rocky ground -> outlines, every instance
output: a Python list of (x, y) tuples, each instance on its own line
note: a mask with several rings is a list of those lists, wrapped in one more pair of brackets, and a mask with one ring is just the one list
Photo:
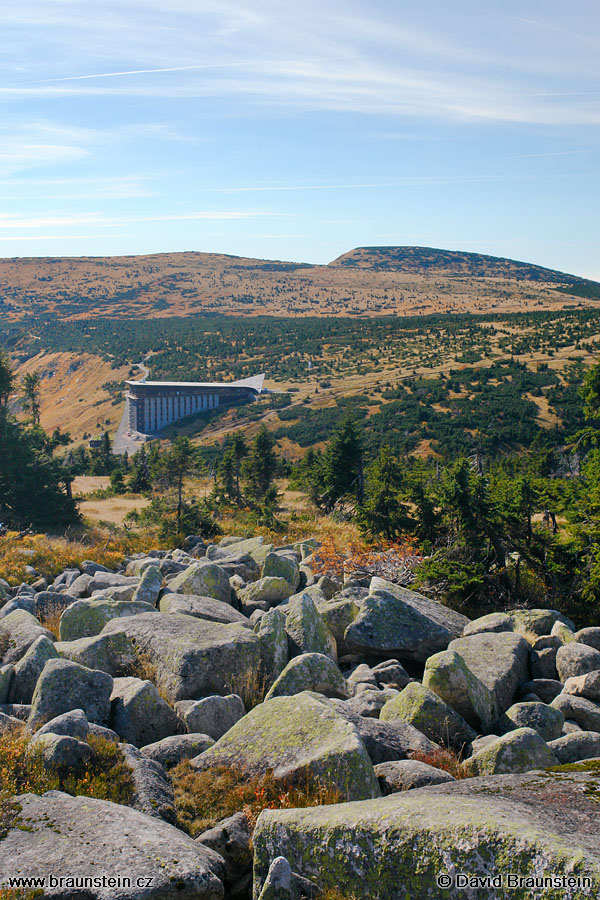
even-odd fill
[[(87, 561), (50, 582), (32, 569), (29, 586), (0, 583), (0, 733), (26, 728), (30, 745), (47, 766), (75, 774), (91, 762), (98, 737), (118, 743), (134, 784), (129, 806), (55, 790), (18, 796), (19, 813), (0, 832), (0, 885), (15, 876), (98, 878), (84, 888), (46, 883), (44, 896), (93, 900), (143, 898), (299, 900), (303, 897), (374, 898), (580, 898), (599, 897), (600, 705), (600, 627), (582, 629), (555, 610), (511, 610), (472, 621), (434, 601), (379, 578), (342, 583), (312, 574), (311, 560), (319, 550), (314, 540), (276, 549), (257, 538), (226, 537), (214, 546), (189, 537), (185, 550), (158, 551), (127, 560), (118, 572)], [(177, 826), (171, 772), (184, 759), (193, 774), (227, 768), (250, 778), (270, 774), (286, 790), (296, 784), (322, 785), (342, 802), (322, 806), (264, 810), (255, 823), (240, 811), (193, 838)], [(130, 879), (131, 885), (106, 885), (106, 876)]]

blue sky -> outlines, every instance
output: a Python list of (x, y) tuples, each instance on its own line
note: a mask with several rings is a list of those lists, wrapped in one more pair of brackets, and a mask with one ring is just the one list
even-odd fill
[(196, 250), (324, 263), (355, 246), (389, 244), (438, 246), (509, 256), (600, 279), (599, 233), (600, 5), (594, 0), (304, 0), (23, 0), (0, 8), (0, 256), (104, 255)]

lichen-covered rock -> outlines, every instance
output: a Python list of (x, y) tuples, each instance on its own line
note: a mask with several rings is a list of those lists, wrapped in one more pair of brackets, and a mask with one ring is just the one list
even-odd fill
[(290, 597), (292, 593), (292, 589), (289, 583), (285, 578), (278, 576), (263, 576), (258, 580), (248, 585), (238, 592), (238, 600), (248, 616), (257, 609), (268, 610), (273, 606)]
[(373, 765), (386, 762), (410, 758), (416, 753), (427, 755), (433, 754), (439, 749), (438, 745), (429, 740), (424, 734), (408, 723), (398, 720), (383, 722), (375, 718), (362, 716), (351, 710), (347, 702), (336, 700), (328, 700), (335, 710), (355, 727), (365, 747)]
[(224, 858), (226, 867), (225, 872), (226, 884), (231, 885), (238, 881), (252, 867), (252, 853), (251, 842), (252, 832), (248, 818), (244, 812), (238, 812), (222, 821), (196, 838), (197, 842), (211, 849)]
[(314, 691), (329, 697), (349, 698), (350, 694), (346, 680), (337, 666), (329, 657), (319, 653), (305, 653), (290, 660), (285, 668), (275, 681), (266, 696), (266, 700), (279, 696), (288, 696), (300, 693), (304, 691)]
[(519, 698), (523, 699), (524, 695), (529, 694), (536, 694), (544, 704), (550, 704), (555, 697), (564, 689), (562, 683), (555, 679), (535, 679), (521, 685), (519, 689)]
[(67, 735), (83, 742), (87, 737), (90, 731), (89, 723), (83, 710), (76, 709), (60, 715), (51, 720), (37, 731), (36, 737), (45, 734)]
[(285, 629), (286, 617), (282, 611), (275, 608), (265, 613), (255, 625), (254, 630), (259, 640), (260, 650), (260, 670), (267, 685), (271, 685), (285, 667), (289, 659), (289, 649), (287, 633)]
[(490, 690), (475, 676), (459, 653), (453, 650), (446, 650), (430, 657), (426, 663), (423, 678), (423, 685), (435, 693), (447, 704), (459, 713), (464, 720), (477, 731), (487, 732), (496, 718), (496, 707)]
[(172, 824), (176, 823), (177, 817), (174, 802), (174, 794), (171, 780), (164, 767), (154, 760), (146, 756), (136, 747), (128, 743), (121, 743), (120, 748), (123, 754), (124, 761), (130, 770), (133, 782), (133, 795), (130, 804), (133, 808), (149, 816), (164, 819)]
[(380, 721), (393, 721), (397, 719), (408, 722), (434, 742), (456, 747), (471, 743), (477, 737), (476, 733), (460, 715), (434, 692), (418, 682), (412, 682), (382, 708), (380, 715)]
[(278, 553), (272, 552), (265, 557), (262, 567), (261, 575), (263, 578), (269, 576), (281, 577), (288, 582), (290, 589), (289, 597), (295, 591), (300, 579), (299, 567), (296, 560)]
[(44, 635), (40, 635), (14, 667), (14, 673), (8, 694), (8, 703), (26, 704), (31, 702), (37, 681), (47, 661), (59, 656), (52, 641)]
[(114, 681), (111, 697), (111, 709), (110, 726), (121, 738), (137, 747), (180, 733), (183, 729), (181, 721), (175, 712), (159, 694), (156, 688), (150, 681), (132, 677), (117, 677)]
[(139, 583), (135, 589), (132, 598), (133, 601), (139, 601), (147, 603), (152, 606), (156, 605), (160, 591), (162, 582), (162, 574), (158, 565), (158, 560), (156, 565), (147, 566), (142, 573)]
[(362, 717), (379, 718), (381, 709), (391, 700), (399, 695), (400, 691), (390, 688), (385, 688), (381, 690), (377, 689), (362, 691), (346, 701), (345, 706), (351, 711)]
[(571, 630), (575, 631), (575, 625), (570, 619), (559, 612), (555, 610), (545, 609), (522, 609), (518, 610), (512, 610), (509, 614), (513, 622), (513, 630), (520, 634), (525, 634), (550, 635), (555, 622), (559, 621), (567, 625)]
[(229, 604), (212, 598), (199, 596), (167, 593), (160, 598), (157, 608), (163, 613), (178, 613), (224, 624), (238, 623), (247, 624), (247, 618)]
[(289, 603), (285, 627), (289, 642), (292, 655), (298, 655), (304, 653), (321, 653), (330, 657), (333, 661), (337, 663), (337, 653), (335, 640), (327, 628), (311, 597), (307, 593), (292, 597)]
[(411, 681), (410, 676), (403, 666), (397, 660), (390, 660), (379, 663), (371, 668), (378, 684), (383, 685), (401, 690)]
[[(218, 874), (221, 864), (217, 855), (167, 823), (124, 806), (83, 796), (76, 797), (57, 791), (51, 791), (41, 796), (27, 793), (16, 798), (21, 810), (0, 846), (0, 885), (7, 885), (7, 879), (20, 876), (44, 878), (60, 873), (73, 879), (90, 879), (84, 895), (91, 900), (115, 900), (116, 883), (109, 879), (120, 878), (123, 886), (118, 889), (118, 900), (222, 900), (224, 891)], [(74, 897), (73, 887), (52, 888), (52, 897), (65, 899)]]
[(234, 576), (238, 576), (246, 582), (254, 581), (260, 576), (260, 568), (258, 564), (250, 554), (246, 553), (241, 553), (235, 554), (227, 554), (214, 559), (220, 567), (227, 573), (230, 579)]
[(90, 637), (100, 634), (107, 623), (113, 619), (133, 616), (145, 613), (156, 613), (155, 608), (149, 604), (137, 601), (112, 600), (100, 597), (77, 600), (65, 609), (61, 616), (59, 631), (60, 642), (69, 642), (84, 637)]
[(92, 637), (82, 638), (72, 641), (55, 643), (54, 647), (60, 657), (75, 662), (92, 669), (96, 669), (106, 672), (114, 677), (123, 676), (135, 666), (137, 658), (130, 640), (122, 632), (113, 634), (100, 634)]
[(600, 702), (600, 670), (596, 670), (585, 674), (568, 678), (563, 686), (564, 693), (582, 697), (595, 702)]
[(378, 796), (379, 792), (372, 765), (364, 745), (353, 725), (334, 711), (327, 702), (321, 702), (316, 695), (305, 692), (291, 697), (277, 697), (256, 707), (240, 720), (213, 746), (191, 762), (197, 768), (220, 766), (242, 767), (248, 774), (265, 774), (270, 768), (277, 780), (288, 781), (310, 777), (321, 779), (329, 785), (336, 787), (349, 799), (361, 799)]
[(0, 620), (0, 635), (5, 634), (8, 639), (8, 646), (1, 661), (3, 665), (16, 662), (26, 653), (29, 648), (40, 636), (44, 636), (53, 641), (54, 636), (48, 629), (44, 628), (38, 620), (30, 613), (22, 609), (17, 609), (10, 613)]
[(546, 680), (556, 680), (558, 676), (556, 665), (557, 648), (553, 647), (548, 647), (538, 650), (532, 650), (530, 660), (530, 671), (532, 679), (537, 680), (543, 679)]
[(273, 860), (270, 866), (259, 896), (257, 900), (299, 900), (299, 895), (292, 870), (286, 858), (281, 856)]
[[(23, 727), (23, 721), (19, 718), (5, 711), (0, 711), (0, 736), (16, 728), (19, 729)], [(7, 709), (11, 709), (10, 705)]]
[(97, 570), (92, 574), (92, 578), (87, 587), (88, 592), (90, 595), (97, 591), (104, 592), (112, 588), (127, 587), (135, 590), (140, 580), (136, 577), (129, 577), (119, 573), (106, 570)]
[[(566, 644), (579, 639), (567, 624), (561, 621), (556, 621), (553, 626), (551, 631), (551, 635), (559, 638), (562, 643)], [(582, 643), (586, 643), (586, 641), (581, 641)]]
[(42, 734), (36, 734), (28, 746), (28, 755), (35, 755), (40, 757), (45, 768), (49, 768), (65, 774), (67, 773), (75, 775), (80, 774), (83, 769), (90, 761), (93, 754), (89, 743), (77, 739), (73, 737), (49, 732)]
[(503, 735), (466, 761), (465, 766), (472, 775), (495, 775), (507, 773), (519, 773), (557, 765), (558, 760), (539, 733), (533, 729), (522, 727)]
[(199, 733), (173, 735), (147, 745), (141, 748), (142, 754), (160, 764), (166, 769), (172, 768), (183, 760), (192, 758), (203, 752), (215, 743), (214, 739), (208, 735)]
[(113, 678), (105, 672), (89, 669), (71, 661), (62, 659), (50, 659), (46, 664), (37, 682), (33, 696), (28, 722), (29, 727), (35, 729), (64, 712), (77, 709), (83, 710), (89, 721), (102, 725), (108, 725), (110, 713), (110, 697), (113, 685)]
[(439, 784), (456, 781), (454, 776), (447, 772), (416, 760), (404, 760), (382, 763), (375, 766), (375, 772), (383, 796), (387, 796), (392, 793), (414, 789), (434, 784)]
[[(350, 624), (355, 620), (360, 610), (360, 606), (354, 598), (337, 596), (328, 600), (315, 600), (315, 604), (327, 627), (335, 639), (338, 653), (342, 655), (349, 651), (345, 641), (345, 633)], [(320, 594), (323, 594), (322, 589), (316, 585)]]
[(52, 614), (61, 613), (69, 604), (73, 602), (73, 597), (66, 593), (49, 590), (40, 592), (35, 595), (35, 608), (34, 615), (37, 617), (42, 616), (46, 618)]
[(125, 575), (131, 577), (140, 577), (149, 566), (159, 567), (161, 560), (155, 557), (150, 556), (133, 560), (128, 563), (125, 571)]
[(357, 685), (370, 685), (375, 688), (377, 688), (377, 678), (372, 668), (365, 663), (361, 663), (352, 670), (348, 676), (348, 684), (354, 688)]
[(198, 562), (191, 565), (168, 583), (169, 592), (205, 596), (227, 603), (231, 602), (231, 590), (229, 582), (229, 574), (217, 564), (208, 562)]
[(600, 650), (600, 627), (585, 627), (576, 632), (573, 636), (573, 640), (585, 645), (590, 646), (597, 650)]
[(8, 698), (10, 687), (14, 673), (14, 667), (11, 663), (0, 667), (0, 704), (4, 704), (8, 703)]
[(600, 734), (592, 731), (579, 731), (563, 735), (549, 743), (549, 747), (558, 759), (561, 764), (569, 764), (584, 760), (597, 759), (600, 755)]
[(513, 631), (513, 620), (507, 613), (491, 613), (473, 620), (466, 625), (463, 632), (463, 636), (467, 636), (487, 632), (509, 632)]
[(106, 625), (103, 633), (115, 633), (121, 631), (128, 635), (138, 653), (150, 659), (156, 668), (157, 686), (170, 703), (186, 699), (193, 699), (215, 693), (226, 694), (238, 683), (243, 683), (254, 677), (259, 668), (260, 660), (259, 640), (252, 630), (240, 624), (224, 624), (203, 620), (180, 614), (164, 614), (157, 612), (112, 620)]
[(238, 695), (232, 694), (227, 696), (212, 695), (196, 701), (181, 701), (176, 704), (177, 711), (185, 723), (188, 732), (202, 733), (208, 735), (216, 741), (229, 731), (231, 727), (245, 715), (246, 711), (242, 700)]
[(538, 732), (544, 741), (548, 742), (556, 739), (560, 736), (564, 723), (564, 717), (561, 711), (552, 706), (539, 702), (520, 702), (510, 707), (506, 712), (503, 718), (504, 727), (507, 731), (522, 727), (531, 728)]
[(448, 649), (459, 653), (472, 673), (488, 688), (493, 698), (496, 718), (512, 705), (519, 685), (529, 678), (528, 662), (529, 658), (529, 644), (520, 635), (502, 632), (500, 633), (483, 633), (461, 638), (452, 642)]
[[(598, 817), (595, 796), (585, 792), (586, 785), (595, 785), (597, 778), (582, 772), (567, 772), (555, 780), (544, 773), (471, 779), (398, 793), (379, 800), (306, 809), (266, 810), (260, 815), (254, 834), (255, 862), (254, 898), (259, 896), (273, 859), (284, 855), (294, 871), (315, 881), (324, 890), (337, 890), (342, 896), (391, 900), (447, 900), (459, 900), (468, 896), (504, 900), (524, 900), (543, 894), (526, 886), (516, 889), (467, 889), (456, 884), (456, 873), (506, 880), (509, 873), (526, 876), (552, 873), (556, 876), (587, 876), (592, 886), (570, 889), (569, 900), (590, 900), (600, 875), (600, 855), (596, 830), (589, 826)], [(566, 900), (565, 887), (543, 889), (544, 900)], [(448, 889), (440, 890), (439, 876), (449, 877)]]
[(593, 671), (600, 670), (600, 651), (588, 645), (574, 642), (561, 646), (556, 655), (556, 665), (560, 681), (565, 682), (568, 678), (583, 675)]
[(372, 578), (370, 592), (363, 602), (360, 612), (345, 631), (345, 643), (355, 652), (387, 657), (391, 655), (404, 659), (423, 662), (431, 655), (446, 648), (451, 640), (462, 633), (469, 620), (465, 617), (424, 596), (379, 578)]
[(551, 705), (562, 712), (564, 718), (574, 721), (584, 730), (600, 732), (600, 704), (584, 698), (563, 692), (554, 699)]

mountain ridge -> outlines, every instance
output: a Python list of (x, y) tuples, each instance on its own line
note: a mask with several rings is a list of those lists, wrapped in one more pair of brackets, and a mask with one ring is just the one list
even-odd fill
[(63, 319), (114, 317), (121, 318), (215, 315), (258, 316), (372, 316), (437, 314), (447, 312), (517, 311), (559, 308), (575, 302), (585, 305), (600, 301), (600, 283), (525, 262), (467, 252), (418, 247), (365, 247), (352, 250), (323, 265), (192, 251), (112, 257), (41, 257), (7, 258), (0, 260), (0, 324), (51, 316)]

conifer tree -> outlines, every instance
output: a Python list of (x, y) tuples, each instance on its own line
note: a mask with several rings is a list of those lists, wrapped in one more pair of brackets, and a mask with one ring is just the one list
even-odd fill
[(245, 480), (247, 495), (255, 502), (262, 500), (273, 483), (278, 467), (278, 461), (275, 449), (275, 439), (265, 426), (262, 426), (251, 445), (243, 465), (242, 469)]
[(364, 500), (357, 512), (357, 521), (362, 530), (373, 536), (383, 536), (389, 540), (397, 539), (413, 524), (407, 505), (403, 502), (402, 491), (402, 472), (399, 462), (389, 447), (383, 446), (375, 462), (367, 469)]

